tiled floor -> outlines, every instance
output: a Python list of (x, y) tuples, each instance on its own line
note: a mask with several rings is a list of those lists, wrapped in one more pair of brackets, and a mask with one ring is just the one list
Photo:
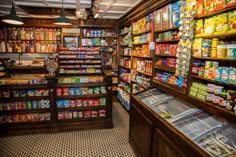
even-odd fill
[(113, 105), (113, 115), (114, 129), (86, 130), (70, 132), (66, 132), (54, 134), (41, 134), (35, 135), (19, 136), (0, 138), (0, 156), (3, 157), (133, 157), (135, 156), (131, 148), (128, 143), (128, 120), (129, 116), (125, 110), (116, 102)]

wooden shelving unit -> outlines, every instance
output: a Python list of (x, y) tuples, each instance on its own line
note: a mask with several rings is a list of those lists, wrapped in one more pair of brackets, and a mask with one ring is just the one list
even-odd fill
[(162, 65), (157, 65), (153, 67), (156, 69), (157, 69), (170, 72), (174, 73), (175, 72), (175, 68), (173, 67), (166, 66)]

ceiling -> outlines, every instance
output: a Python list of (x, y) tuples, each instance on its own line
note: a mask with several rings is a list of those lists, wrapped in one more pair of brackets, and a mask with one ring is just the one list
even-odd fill
[[(17, 15), (22, 17), (37, 18), (56, 18), (59, 16), (60, 10), (62, 7), (62, 0), (14, 0)], [(97, 0), (99, 5), (98, 7), (99, 9), (99, 18), (106, 19), (118, 19), (127, 12), (133, 7), (138, 4), (141, 0)], [(86, 16), (85, 8), (90, 8), (91, 6), (91, 0), (64, 0), (63, 2), (66, 16), (71, 19), (83, 18), (87, 17)], [(2, 16), (10, 13), (12, 0), (0, 0), (0, 16)]]

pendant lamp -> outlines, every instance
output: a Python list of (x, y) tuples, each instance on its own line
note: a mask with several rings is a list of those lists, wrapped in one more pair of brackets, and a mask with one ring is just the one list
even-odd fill
[(71, 21), (67, 18), (65, 16), (63, 5), (63, 0), (62, 1), (62, 8), (60, 13), (60, 17), (55, 20), (54, 24), (57, 25), (73, 25), (69, 22)]
[(9, 15), (5, 15), (2, 20), (2, 22), (4, 22), (10, 24), (16, 25), (20, 25), (24, 24), (21, 17), (17, 16), (16, 13), (15, 7), (13, 1), (13, 0), (12, 1), (12, 7)]

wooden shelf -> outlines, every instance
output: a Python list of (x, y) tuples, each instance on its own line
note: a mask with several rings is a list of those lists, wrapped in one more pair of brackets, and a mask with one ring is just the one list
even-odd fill
[(128, 34), (130, 32), (125, 32), (127, 33), (119, 34), (120, 36), (124, 36)]
[(126, 55), (120, 54), (120, 56), (125, 57), (131, 57), (131, 55)]
[(130, 82), (132, 82), (145, 89), (148, 89), (150, 87), (146, 87), (133, 80)]
[(191, 57), (194, 59), (205, 60), (209, 60), (222, 61), (229, 61), (236, 62), (236, 59), (224, 58), (220, 58), (206, 57)]
[(12, 85), (2, 85), (1, 84), (0, 89), (10, 89), (8, 90), (13, 89), (38, 89), (43, 88), (47, 88), (49, 87), (45, 84), (23, 84), (19, 85), (19, 84), (14, 85), (10, 84)]
[(108, 107), (105, 105), (103, 106), (94, 106), (80, 107), (76, 107), (62, 108), (57, 108), (58, 113), (59, 112), (68, 111), (75, 111), (90, 110), (94, 110), (105, 109)]
[(100, 53), (59, 53), (59, 55), (100, 55)]
[(21, 101), (25, 101), (36, 100), (49, 99), (49, 96), (31, 96), (29, 97), (17, 97), (3, 98), (0, 99), (0, 102), (6, 102)]
[(120, 45), (120, 47), (129, 47), (129, 45)]
[(137, 36), (151, 32), (151, 30), (148, 30), (143, 32), (137, 33), (133, 33), (132, 36)]
[(62, 41), (60, 40), (36, 40), (35, 38), (36, 43), (38, 41), (55, 41), (53, 42), (58, 41)]
[(56, 87), (62, 88), (66, 87), (64, 88), (69, 87), (67, 88), (72, 87), (89, 87), (102, 86), (106, 86), (107, 84), (103, 82), (98, 83), (96, 82), (91, 82), (89, 83), (60, 83), (56, 84)]
[(195, 97), (188, 95), (190, 98), (200, 103), (201, 104), (209, 106), (212, 108), (216, 109), (218, 112), (222, 112), (220, 113), (228, 116), (234, 116), (232, 117), (236, 118), (236, 114), (232, 111), (230, 111), (226, 109), (219, 106), (213, 104), (209, 102), (204, 101)]
[(236, 87), (236, 84), (233, 84), (221, 82), (213, 80), (198, 76), (194, 75), (191, 75), (192, 77), (197, 79), (210, 82), (224, 86), (232, 87)]
[(96, 37), (88, 36), (84, 36), (81, 38), (116, 38), (116, 36), (102, 36)]
[(219, 38), (223, 39), (228, 38), (234, 38), (236, 36), (236, 32), (232, 33), (227, 33), (219, 34), (205, 35), (196, 35), (195, 38)]
[(121, 65), (119, 65), (119, 67), (131, 70), (132, 69)]
[(170, 84), (166, 82), (161, 81), (154, 78), (153, 81), (153, 83), (155, 83), (159, 85), (164, 86), (170, 89), (178, 92), (182, 94), (186, 94), (187, 90), (186, 88), (181, 88), (175, 85)]
[(142, 43), (134, 43), (136, 44), (133, 43), (134, 46), (144, 45), (149, 43), (150, 42), (146, 42)]
[(27, 69), (31, 70), (34, 69), (32, 70), (42, 69), (46, 69), (46, 66), (10, 66), (6, 68), (9, 70), (18, 70)]
[(99, 72), (95, 73), (97, 72), (91, 73), (87, 72), (81, 73), (83, 72), (80, 72), (76, 73), (59, 73), (59, 75), (69, 75), (67, 76), (72, 75), (93, 75), (102, 74), (102, 72)]
[(59, 67), (59, 69), (101, 69), (103, 67)]
[(34, 113), (40, 113), (51, 112), (51, 109), (49, 108), (40, 109), (42, 108), (38, 109), (29, 109), (15, 110), (4, 110), (0, 111), (1, 114), (19, 114)]
[(133, 56), (131, 57), (138, 58), (151, 59), (153, 59), (149, 56)]
[(131, 83), (127, 81), (120, 77), (119, 78), (120, 80), (129, 84)]
[(108, 95), (106, 94), (86, 94), (84, 95), (75, 95), (61, 96), (56, 96), (56, 99), (72, 99), (87, 98), (96, 98), (105, 97)]
[(108, 117), (91, 117), (89, 118), (84, 118), (70, 119), (58, 119), (57, 121), (58, 123), (73, 122), (88, 121), (103, 120), (104, 120)]
[(157, 69), (170, 72), (175, 73), (175, 69), (176, 68), (167, 66), (161, 65), (157, 65), (153, 68)]
[(36, 126), (34, 125), (44, 124), (48, 124), (53, 122), (50, 120), (45, 120), (43, 121), (32, 121), (22, 122), (18, 122), (6, 123), (0, 124), (0, 126), (4, 127), (7, 126), (5, 127), (12, 126), (21, 126), (25, 125), (23, 126), (29, 125)]
[[(57, 52), (21, 52), (21, 54), (57, 54)], [(0, 52), (0, 54), (19, 54), (19, 52)]]
[(142, 72), (136, 70), (136, 72), (143, 74), (147, 76), (153, 77), (151, 76), (153, 75)]
[(228, 8), (221, 9), (221, 10), (206, 14), (207, 15), (198, 16), (194, 18), (196, 19), (200, 19), (214, 16), (215, 15), (216, 15), (228, 12), (229, 11), (235, 10), (236, 9), (236, 5), (233, 6)]
[(176, 56), (172, 56), (168, 54), (155, 54), (155, 56), (160, 57), (171, 57), (176, 58)]
[(179, 39), (174, 40), (164, 41), (156, 41), (156, 43), (161, 43), (159, 44), (164, 43), (175, 43), (179, 42)]
[(59, 60), (101, 60), (103, 58), (59, 58)]
[(70, 65), (83, 64), (91, 65), (96, 64), (103, 64), (101, 63), (58, 63), (61, 64), (65, 65), (63, 64)]
[(175, 28), (171, 28), (162, 30), (155, 30), (154, 32), (156, 33), (160, 33), (168, 31), (174, 31), (179, 29), (179, 27), (173, 27)]

